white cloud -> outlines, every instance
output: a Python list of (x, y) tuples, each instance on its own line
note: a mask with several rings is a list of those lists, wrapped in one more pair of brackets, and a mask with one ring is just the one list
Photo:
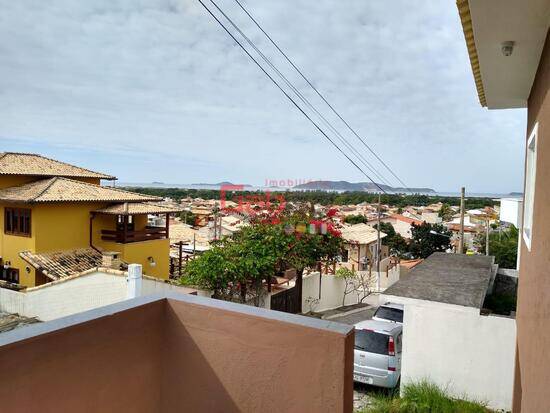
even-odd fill
[[(0, 144), (16, 151), (30, 146), (46, 152), (70, 151), (91, 166), (104, 165), (123, 180), (185, 182), (231, 180), (262, 183), (266, 177), (364, 180), (286, 100), (194, 0), (180, 0), (13, 1), (0, 0)], [(413, 9), (408, 1), (360, 0), (260, 0), (244, 2), (255, 16), (332, 102), (408, 184), (455, 190), (463, 184), (475, 191), (508, 191), (522, 189), (524, 111), (489, 112), (479, 107), (457, 12), (453, 3), (436, 1), (418, 3)], [(220, 4), (260, 46), (275, 56), (267, 43), (238, 9), (233, 0), (218, 0)], [(291, 76), (306, 94), (315, 99), (296, 75)], [(156, 166), (152, 169), (135, 167), (136, 159)], [(104, 157), (115, 154), (119, 162), (109, 164)]]

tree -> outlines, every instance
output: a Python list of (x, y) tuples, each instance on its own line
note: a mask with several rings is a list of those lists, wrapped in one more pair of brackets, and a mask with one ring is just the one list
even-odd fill
[[(517, 255), (519, 231), (513, 224), (511, 227), (501, 232), (491, 232), (489, 235), (489, 254), (495, 257), (495, 263), (504, 268), (516, 268), (517, 262)], [(485, 254), (485, 234), (479, 234), (475, 241), (478, 246), (478, 251), (483, 254)]]
[(373, 293), (376, 279), (376, 275), (370, 271), (361, 271), (357, 272), (341, 266), (336, 272), (336, 276), (344, 280), (344, 289), (342, 301), (342, 306), (344, 306), (346, 298), (349, 294), (355, 293), (359, 303), (362, 303), (365, 298)]
[(214, 243), (211, 249), (187, 264), (181, 283), (213, 291), (213, 297), (232, 301), (251, 302), (257, 306), (261, 305), (261, 299), (265, 293), (264, 281), (268, 280), (279, 271), (290, 268), (296, 269), (297, 273), (296, 285), (301, 293), (302, 272), (309, 267), (315, 267), (318, 262), (335, 260), (341, 253), (343, 242), (339, 233), (330, 222), (333, 215), (322, 220), (310, 220), (309, 213), (299, 210), (280, 216), (257, 216), (250, 225), (230, 237), (225, 237)]
[(443, 252), (450, 248), (451, 246), (450, 242), (452, 234), (447, 228), (440, 224), (434, 224), (424, 223), (420, 225), (411, 224), (411, 232), (412, 238), (409, 250), (415, 258), (426, 258), (435, 252)]
[(180, 218), (183, 223), (193, 226), (195, 226), (196, 222), (196, 215), (195, 215), (189, 211), (185, 211), (180, 213)]
[[(406, 240), (399, 234), (395, 230), (391, 223), (380, 222), (380, 228), (381, 232), (385, 233), (386, 237), (382, 238), (382, 244), (389, 247), (391, 253), (395, 255), (400, 256), (404, 254), (409, 251), (409, 246)], [(373, 226), (376, 230), (378, 228), (377, 224)]]
[(213, 298), (228, 299), (232, 296), (231, 288), (234, 284), (237, 278), (229, 257), (228, 251), (218, 245), (214, 245), (210, 250), (206, 251), (196, 259), (189, 261), (185, 268), (185, 276), (180, 279), (180, 284), (196, 286), (201, 289), (213, 291)]
[(232, 237), (226, 237), (214, 243), (212, 248), (188, 263), (185, 269), (181, 282), (188, 285), (194, 285), (202, 289), (211, 290), (214, 298), (218, 298), (230, 301), (239, 301), (245, 303), (252, 299), (256, 306), (260, 306), (263, 293), (263, 280), (273, 276), (285, 250), (281, 248), (280, 236), (282, 231), (276, 226), (259, 225), (244, 228)]
[(348, 215), (344, 217), (344, 222), (349, 224), (352, 225), (358, 224), (361, 223), (367, 223), (368, 221), (366, 216), (362, 215)]
[(444, 203), (441, 208), (438, 214), (443, 220), (444, 221), (449, 221), (453, 218), (454, 212), (448, 203)]

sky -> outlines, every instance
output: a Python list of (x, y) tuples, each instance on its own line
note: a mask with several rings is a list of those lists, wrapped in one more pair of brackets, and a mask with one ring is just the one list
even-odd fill
[[(37, 153), (117, 176), (121, 182), (195, 183), (228, 181), (262, 186), (267, 180), (292, 181), (327, 180), (368, 181), (366, 177), (340, 154), (265, 76), (202, 7), (198, 0), (21, 0), (0, 2), (0, 150)], [(241, 0), (247, 8), (324, 95), (406, 185), (428, 187), (441, 191), (458, 191), (462, 185), (470, 192), (504, 193), (522, 190), (526, 113), (524, 109), (489, 111), (479, 105), (460, 22), (454, 0), (429, 0), (412, 4), (406, 0)], [(233, 0), (215, 0), (241, 28), (368, 161), (375, 161), (365, 147), (346, 129), (271, 46)], [(396, 187), (400, 183), (378, 163), (374, 168)]]

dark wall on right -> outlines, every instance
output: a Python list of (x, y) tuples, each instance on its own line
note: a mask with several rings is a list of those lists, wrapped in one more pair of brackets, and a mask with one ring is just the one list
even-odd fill
[(550, 40), (548, 35), (528, 103), (528, 115), (527, 138), (538, 121), (535, 198), (534, 202), (532, 243), (530, 252), (522, 239), (519, 277), (517, 323), (517, 346), (516, 375), (514, 391), (514, 413), (545, 413), (550, 411), (550, 397), (548, 393), (550, 386), (550, 311), (550, 97), (548, 92), (550, 85)]

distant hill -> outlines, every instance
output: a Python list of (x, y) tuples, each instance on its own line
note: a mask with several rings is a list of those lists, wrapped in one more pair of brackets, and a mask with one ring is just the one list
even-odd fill
[(218, 188), (222, 186), (233, 185), (242, 185), (246, 188), (247, 187), (251, 187), (251, 185), (247, 184), (234, 184), (230, 182), (226, 181), (222, 181), (224, 182), (214, 183), (195, 183), (190, 185), (193, 186), (210, 187), (214, 187)]
[[(356, 191), (379, 192), (379, 188), (374, 184), (370, 182), (363, 182), (351, 183), (347, 181), (312, 181), (307, 183), (301, 184), (293, 187), (293, 189), (310, 190), (333, 191)], [(406, 192), (409, 193), (435, 193), (436, 191), (430, 188), (419, 188), (415, 187), (411, 188), (393, 187), (383, 184), (378, 184), (384, 191), (402, 193)]]

